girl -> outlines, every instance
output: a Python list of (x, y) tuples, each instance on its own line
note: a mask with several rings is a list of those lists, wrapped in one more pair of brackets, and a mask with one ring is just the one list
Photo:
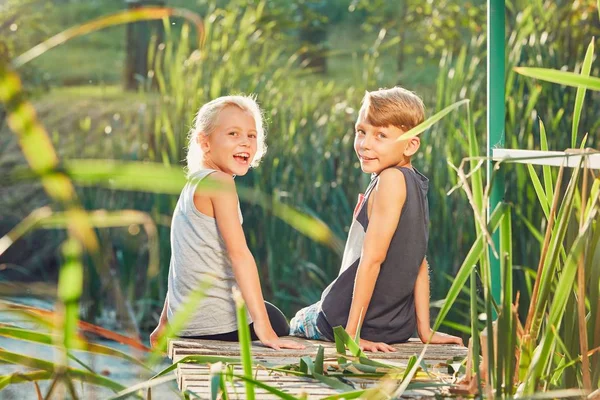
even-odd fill
[[(189, 136), (187, 160), (189, 182), (182, 191), (173, 216), (171, 231), (171, 258), (168, 281), (168, 290), (159, 324), (150, 336), (151, 346), (155, 345), (158, 338), (173, 315), (185, 302), (187, 295), (196, 288), (201, 278), (212, 277), (212, 286), (179, 335), (188, 338), (234, 341), (238, 340), (235, 304), (232, 297), (232, 288), (237, 284), (246, 303), (250, 316), (250, 329), (253, 340), (260, 340), (264, 345), (276, 349), (285, 348), (300, 349), (304, 347), (291, 341), (280, 340), (279, 336), (289, 335), (289, 327), (285, 317), (274, 305), (264, 302), (256, 264), (247, 246), (242, 227), (242, 219), (233, 176), (246, 174), (251, 166), (257, 166), (266, 151), (265, 138), (261, 111), (253, 98), (244, 96), (224, 96), (211, 101), (200, 108)], [(216, 182), (221, 188), (217, 191), (196, 191), (197, 184), (204, 179)]]

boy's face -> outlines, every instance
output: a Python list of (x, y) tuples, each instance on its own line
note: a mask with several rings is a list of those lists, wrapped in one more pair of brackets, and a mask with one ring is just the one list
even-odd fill
[(385, 169), (390, 167), (397, 166), (410, 165), (410, 158), (418, 149), (420, 142), (419, 138), (415, 137), (407, 140), (397, 140), (405, 131), (395, 126), (379, 127), (373, 126), (366, 121), (364, 109), (361, 109), (355, 127), (355, 134), (354, 147), (364, 173), (374, 173), (378, 174)]

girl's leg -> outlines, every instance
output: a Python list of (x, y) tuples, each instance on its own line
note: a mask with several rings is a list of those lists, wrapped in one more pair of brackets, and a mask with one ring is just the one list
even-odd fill
[[(269, 320), (273, 329), (278, 337), (285, 336), (289, 335), (290, 328), (286, 318), (282, 311), (278, 309), (275, 305), (266, 301), (265, 300), (265, 304)], [(250, 326), (251, 340), (259, 340), (254, 330), (253, 323)]]
[(265, 301), (265, 303), (269, 319), (274, 331), (275, 331), (278, 336), (285, 336), (289, 335), (290, 328), (287, 319), (281, 310), (274, 305), (270, 303)]
[[(265, 304), (269, 320), (275, 332), (278, 336), (287, 336), (289, 333), (289, 326), (285, 315), (277, 307), (270, 303), (265, 301)], [(196, 336), (182, 336), (182, 338), (188, 339), (218, 340), (235, 342), (239, 340), (237, 330), (234, 331), (220, 334)], [(252, 322), (249, 326), (251, 336), (251, 340), (258, 340)]]
[(213, 340), (228, 341), (233, 342), (237, 342), (238, 340), (238, 330), (230, 332), (219, 334), (208, 335), (192, 336), (181, 336), (181, 338), (186, 339), (192, 339)]

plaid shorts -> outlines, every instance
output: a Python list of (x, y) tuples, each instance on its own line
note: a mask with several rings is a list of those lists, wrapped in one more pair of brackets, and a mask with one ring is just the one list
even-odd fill
[(325, 340), (325, 339), (317, 327), (317, 320), (321, 307), (321, 303), (317, 301), (317, 303), (299, 310), (290, 322), (290, 335), (315, 340)]

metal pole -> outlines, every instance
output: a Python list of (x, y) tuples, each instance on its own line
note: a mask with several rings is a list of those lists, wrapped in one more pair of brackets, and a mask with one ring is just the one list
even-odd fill
[[(505, 0), (488, 0), (487, 53), (487, 156), (491, 158), (492, 148), (504, 148), (505, 144)], [(504, 178), (497, 170), (491, 187), (488, 216), (503, 199), (504, 195)], [(492, 254), (490, 258), (491, 262), (491, 274), (492, 294), (496, 302), (500, 303), (501, 293), (501, 283), (500, 260)], [(487, 161), (487, 183), (492, 179), (493, 162)], [(499, 251), (499, 231), (492, 236), (495, 248)]]

